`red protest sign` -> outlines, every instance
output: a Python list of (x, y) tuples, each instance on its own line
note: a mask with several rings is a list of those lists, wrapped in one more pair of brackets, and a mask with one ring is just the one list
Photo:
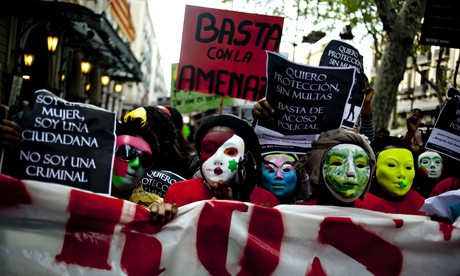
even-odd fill
[(258, 100), (265, 93), (259, 93), (266, 81), (266, 51), (278, 52), (281, 40), (284, 18), (280, 17), (263, 15), (200, 7), (187, 5), (185, 12), (184, 24), (178, 73), (176, 84), (176, 90), (192, 91), (254, 101)]

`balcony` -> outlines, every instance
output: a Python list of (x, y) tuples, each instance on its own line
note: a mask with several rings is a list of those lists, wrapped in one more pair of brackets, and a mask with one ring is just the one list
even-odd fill
[(426, 52), (423, 54), (418, 55), (417, 60), (417, 64), (420, 65), (428, 65), (431, 61), (431, 52)]
[[(444, 60), (448, 60), (450, 55), (450, 48), (444, 48), (443, 55), (442, 53), (441, 59)], [(437, 61), (439, 56), (440, 49), (436, 49), (433, 56), (435, 61)]]
[(426, 92), (428, 88), (428, 85), (424, 84), (423, 85), (415, 86), (413, 91), (414, 97), (424, 97), (426, 96)]

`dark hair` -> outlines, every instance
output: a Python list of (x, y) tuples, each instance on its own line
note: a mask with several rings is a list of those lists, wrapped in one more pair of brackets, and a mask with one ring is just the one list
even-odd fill
[(390, 134), (389, 130), (385, 128), (381, 128), (376, 132), (378, 133), (382, 133), (386, 135), (387, 136), (391, 135)]
[(160, 108), (153, 106), (148, 106), (143, 108), (146, 110), (146, 123), (145, 127), (154, 132), (158, 140), (158, 144), (157, 148), (158, 154), (156, 160), (159, 160), (158, 169), (169, 170), (185, 178), (189, 178), (189, 173), (187, 169), (187, 157), (180, 149), (180, 145), (178, 139), (178, 134), (170, 115)]
[(186, 178), (191, 178), (196, 171), (197, 171), (199, 167), (199, 163), (198, 156), (194, 147), (193, 144), (186, 140), (182, 133), (183, 125), (184, 127), (182, 114), (179, 111), (179, 110), (171, 106), (165, 106), (170, 112), (173, 123), (176, 129), (177, 134), (177, 138), (180, 152), (187, 158), (188, 168), (188, 174), (183, 176)]
[(202, 124), (197, 131), (195, 138), (196, 148), (198, 154), (200, 154), (201, 144), (202, 141), (207, 132), (212, 128), (218, 126), (223, 126), (228, 127), (235, 131), (237, 135), (243, 139), (245, 143), (245, 153), (251, 152), (254, 156), (259, 165), (262, 161), (261, 156), (261, 149), (258, 138), (250, 124), (244, 120), (234, 115), (230, 114), (224, 114), (222, 115), (216, 115), (206, 118)]
[(391, 147), (394, 148), (403, 148), (407, 149), (412, 153), (414, 152), (413, 151), (409, 143), (406, 141), (400, 138), (393, 136), (384, 136), (378, 139), (377, 139), (371, 143), (371, 146), (377, 158), (378, 153), (386, 149)]

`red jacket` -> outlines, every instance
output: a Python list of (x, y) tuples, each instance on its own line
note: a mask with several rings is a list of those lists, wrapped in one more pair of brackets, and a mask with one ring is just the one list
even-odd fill
[(359, 199), (355, 200), (355, 207), (375, 211), (397, 214), (422, 215), (426, 215), (418, 210), (423, 206), (425, 200), (419, 193), (414, 190), (409, 190), (409, 192), (404, 195), (402, 200), (398, 201), (392, 201), (382, 198), (376, 196), (370, 193), (367, 193), (364, 201)]
[[(212, 192), (210, 188), (204, 183), (203, 178), (194, 178), (188, 180), (180, 181), (172, 184), (168, 189), (165, 195), (164, 200), (165, 203), (176, 203), (179, 207), (187, 204), (203, 200), (210, 200), (215, 196)], [(273, 194), (268, 191), (256, 186), (250, 196), (250, 202), (257, 205), (263, 205), (268, 204), (272, 207), (278, 205), (279, 205), (279, 201)]]

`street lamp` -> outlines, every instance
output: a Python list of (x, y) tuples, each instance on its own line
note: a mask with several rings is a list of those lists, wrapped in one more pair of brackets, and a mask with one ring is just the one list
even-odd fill
[(107, 86), (108, 85), (110, 81), (110, 77), (106, 75), (103, 75), (101, 78), (101, 83), (103, 86)]
[(88, 62), (83, 61), (82, 63), (81, 61), (81, 69), (83, 74), (87, 74), (90, 70), (91, 68), (91, 64), (92, 63)]
[(56, 50), (59, 39), (57, 38), (59, 37), (49, 36), (47, 38), (48, 51), (51, 51), (49, 52), (54, 53)]
[(120, 83), (116, 84), (114, 88), (116, 93), (120, 93), (121, 92), (123, 87), (122, 84), (118, 84)]
[(25, 66), (29, 67), (32, 66), (35, 56), (31, 54), (25, 54), (23, 55), (24, 59), (24, 62)]

